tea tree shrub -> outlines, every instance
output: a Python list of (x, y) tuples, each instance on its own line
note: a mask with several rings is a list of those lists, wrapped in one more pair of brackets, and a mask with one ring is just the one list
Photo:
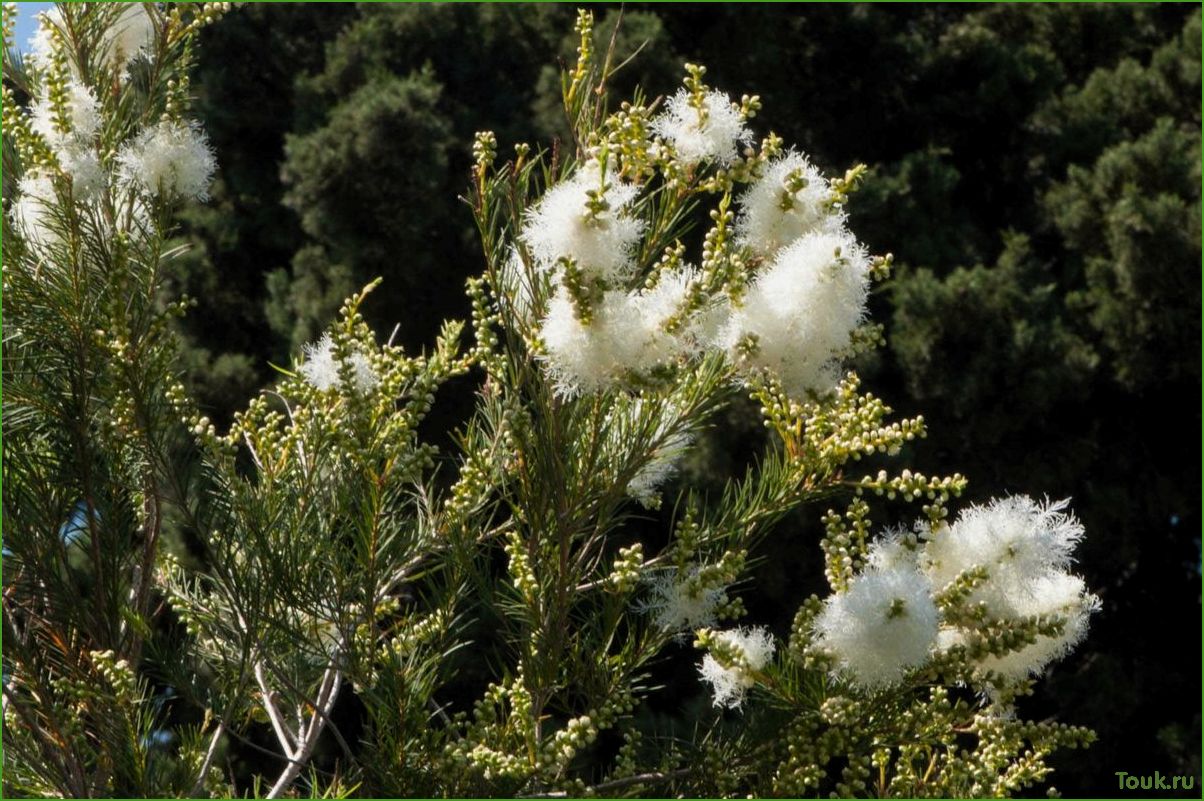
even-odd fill
[[(195, 33), (226, 6), (63, 4), (44, 16), (33, 54), (5, 61), (5, 173), (16, 178), (5, 216), (4, 465), (4, 791), (16, 795), (707, 795), (1005, 796), (1047, 779), (1049, 752), (1090, 742), (1088, 730), (1017, 717), (1013, 702), (1085, 636), (1098, 600), (1071, 570), (1083, 529), (1064, 502), (1018, 496), (959, 506), (963, 475), (925, 475), (899, 465), (905, 444), (927, 433), (922, 417), (900, 419), (848, 369), (850, 356), (880, 344), (883, 330), (868, 318), (867, 297), (890, 273), (891, 255), (870, 253), (847, 222), (864, 166), (826, 177), (799, 147), (762, 128), (762, 102), (708, 85), (704, 66), (687, 64), (682, 88), (669, 98), (612, 99), (613, 52), (596, 50), (591, 14), (578, 15), (579, 57), (561, 78), (570, 138), (545, 151), (521, 142), (503, 157), (495, 134), (478, 133), (467, 200), (481, 237), (483, 272), (467, 284), (472, 320), (448, 323), (431, 347), (411, 354), (370, 329), (359, 310), (373, 283), (346, 301), (337, 319), (222, 431), (199, 413), (173, 368), (177, 344), (166, 321), (205, 299), (164, 298), (163, 266), (177, 254), (165, 245), (181, 204), (205, 201), (215, 162), (202, 127), (187, 115)], [(801, 506), (823, 519), (822, 553), (828, 592), (803, 602), (789, 631), (773, 631), (745, 612), (746, 578), (768, 531)], [(757, 403), (771, 444), (717, 493), (666, 488), (698, 436), (741, 394)], [(712, 706), (691, 732), (660, 730), (639, 712), (655, 694), (658, 664), (689, 659)], [(444, 384), (475, 377), (475, 413), (441, 453), (423, 424)], [(667, 539), (642, 536), (636, 520), (660, 508), (673, 520)], [(884, 504), (905, 508), (910, 525), (886, 527), (874, 521)], [(249, 787), (221, 755), (255, 754)], [(356, 706), (354, 732), (337, 708)]]

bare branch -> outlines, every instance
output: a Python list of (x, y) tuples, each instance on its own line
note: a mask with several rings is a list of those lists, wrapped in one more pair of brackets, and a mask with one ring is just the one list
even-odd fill
[(206, 754), (198, 772), (197, 778), (190, 792), (190, 796), (195, 798), (200, 797), (203, 791), (205, 778), (208, 773), (216, 754), (217, 748), (221, 738), (225, 731), (225, 723), (219, 721), (211, 739)]
[(314, 706), (314, 712), (305, 731), (304, 738), (290, 757), (290, 761), (267, 795), (266, 798), (278, 798), (295, 780), (310, 757), (338, 696), (341, 685), (342, 674), (331, 665), (324, 674)]
[(254, 665), (255, 676), (260, 689), (264, 708), (268, 715), (286, 757), (290, 759), (294, 758), (295, 738), (288, 730), (274, 700), (274, 693), (267, 682), (261, 661), (257, 660)]

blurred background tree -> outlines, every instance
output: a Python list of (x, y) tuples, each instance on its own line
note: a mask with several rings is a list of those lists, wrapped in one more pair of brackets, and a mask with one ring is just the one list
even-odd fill
[[(683, 60), (703, 61), (714, 84), (762, 95), (765, 124), (804, 147), (828, 173), (864, 160), (873, 171), (852, 205), (855, 226), (871, 247), (896, 254), (896, 276), (874, 303), (889, 344), (860, 365), (868, 386), (905, 413), (924, 411), (933, 434), (914, 448), (919, 464), (959, 469), (971, 478), (970, 501), (1012, 491), (1071, 496), (1088, 529), (1080, 569), (1105, 602), (1087, 643), (1053, 673), (1024, 711), (1096, 728), (1101, 738), (1092, 749), (1056, 759), (1056, 785), (1069, 796), (1109, 791), (1116, 769), (1199, 775), (1200, 398), (1200, 11), (1189, 4), (1052, 6), (628, 6), (615, 50), (621, 60), (644, 47), (620, 80), (657, 96), (675, 90)], [(571, 6), (251, 5), (206, 30), (196, 81), (197, 109), (218, 152), (219, 178), (211, 204), (186, 218), (186, 235), (195, 247), (176, 275), (183, 289), (207, 300), (184, 323), (189, 377), (215, 417), (226, 417), (331, 321), (342, 299), (377, 274), (387, 279), (365, 310), (379, 331), (412, 348), (430, 345), (442, 318), (468, 314), (462, 281), (480, 269), (469, 212), (457, 198), (467, 185), (473, 131), (494, 129), (504, 154), (519, 140), (551, 147), (561, 129), (556, 58), (572, 57)], [(758, 619), (772, 623), (821, 573), (790, 541), (818, 530), (815, 519), (797, 519), (758, 572)], [(705, 483), (740, 460), (757, 428), (735, 411), (704, 444), (683, 480)], [(599, 6), (599, 35), (614, 26), (617, 10)], [(691, 679), (683, 682), (682, 705), (698, 694)]]

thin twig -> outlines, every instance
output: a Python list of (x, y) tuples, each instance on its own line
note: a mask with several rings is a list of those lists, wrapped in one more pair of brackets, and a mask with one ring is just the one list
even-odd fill
[[(574, 591), (578, 593), (586, 592), (604, 586), (608, 577), (605, 577), (578, 585)], [(665, 561), (666, 555), (662, 554), (641, 564), (641, 570), (657, 566)]]
[[(323, 715), (330, 732), (334, 737), (350, 762), (354, 761), (354, 755), (350, 746), (335, 723), (327, 715)], [(270, 662), (265, 662), (266, 666), (274, 678), (283, 684), (285, 690), (302, 696), (306, 694), (301, 690), (288, 678), (286, 674)], [(301, 720), (302, 708), (298, 705), (299, 738), (303, 737), (304, 724)], [(315, 706), (315, 712), (321, 712)]]
[(219, 721), (212, 737), (204, 759), (198, 773), (196, 781), (190, 792), (190, 797), (196, 798), (201, 796), (204, 788), (204, 782), (216, 754), (217, 748), (221, 738), (225, 731), (225, 726), (224, 722)]
[(298, 745), (297, 750), (290, 756), (290, 761), (266, 797), (270, 799), (279, 797), (295, 780), (310, 757), (338, 695), (341, 684), (341, 672), (334, 669), (333, 665), (325, 670), (309, 725), (306, 728), (304, 740)]
[(264, 672), (262, 662), (257, 660), (254, 665), (254, 672), (263, 700), (263, 705), (268, 715), (286, 757), (290, 759), (294, 758), (295, 742), (284, 723), (283, 719), (275, 703), (272, 690), (268, 684)]

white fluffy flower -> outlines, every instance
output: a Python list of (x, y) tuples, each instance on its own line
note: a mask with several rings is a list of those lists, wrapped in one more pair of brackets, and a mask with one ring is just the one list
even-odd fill
[(740, 628), (716, 633), (715, 639), (738, 650), (743, 656), (748, 669), (739, 665), (725, 666), (709, 653), (705, 656), (700, 667), (701, 678), (712, 686), (713, 702), (716, 707), (738, 708), (742, 704), (746, 691), (755, 684), (755, 680), (748, 670), (759, 671), (767, 665), (775, 650), (775, 644), (769, 632), (763, 628)]
[(118, 155), (119, 177), (124, 185), (152, 195), (162, 194), (190, 199), (203, 200), (207, 198), (209, 185), (215, 166), (214, 155), (206, 137), (198, 123), (184, 124), (172, 122), (161, 122), (155, 126), (146, 129), (124, 145)]
[(678, 158), (685, 163), (692, 164), (711, 159), (722, 166), (728, 166), (738, 158), (741, 145), (751, 144), (752, 136), (737, 107), (725, 93), (713, 90), (704, 95), (703, 104), (707, 113), (705, 122), (700, 121), (699, 110), (690, 105), (691, 93), (683, 88), (666, 101), (665, 110), (652, 121), (652, 131), (672, 145)]
[[(604, 192), (601, 165), (595, 160), (589, 162), (570, 178), (552, 187), (529, 213), (520, 235), (544, 270), (554, 270), (560, 258), (572, 258), (583, 274), (611, 281), (621, 280), (630, 274), (634, 247), (644, 230), (643, 221), (631, 216), (629, 210), (638, 193), (638, 188), (607, 172)], [(587, 205), (590, 191), (599, 192), (609, 208), (591, 217)]]
[[(62, 241), (63, 223), (55, 219), (56, 215), (63, 214), (55, 186), (55, 180), (48, 174), (32, 171), (23, 176), (17, 185), (17, 195), (10, 207), (9, 214), (15, 228), (36, 255), (45, 256)], [(77, 168), (73, 177), (72, 196), (77, 202), (74, 207), (84, 225), (94, 225), (99, 235), (107, 237), (119, 230), (141, 238), (149, 229), (150, 211), (141, 200), (119, 206), (115, 219), (111, 220), (100, 212), (95, 200), (91, 198), (85, 169)], [(98, 186), (103, 186), (103, 173), (97, 165), (96, 169), (100, 176)]]
[[(731, 357), (746, 367), (767, 370), (779, 377), (787, 394), (800, 399), (810, 392), (826, 393), (839, 381), (839, 361), (854, 329), (865, 317), (870, 263), (863, 247), (848, 234), (810, 233), (779, 252), (773, 262), (753, 281), (743, 306), (735, 309), (719, 337), (719, 345), (728, 351)], [(752, 338), (755, 346), (747, 356), (741, 353), (741, 345)]]
[(869, 545), (866, 560), (868, 567), (879, 570), (891, 570), (907, 568), (913, 570), (917, 569), (919, 552), (917, 538), (902, 527), (888, 530)]
[(1064, 657), (1085, 636), (1090, 615), (1099, 609), (1099, 599), (1087, 591), (1082, 579), (1067, 572), (1074, 550), (1084, 533), (1081, 523), (1066, 511), (1069, 501), (1039, 502), (1025, 496), (1014, 496), (967, 508), (952, 525), (935, 533), (925, 545), (920, 563), (939, 589), (973, 567), (987, 568), (987, 579), (968, 596), (968, 603), (984, 603), (991, 617), (1003, 620), (1018, 620), (1036, 616), (1061, 616), (1067, 620), (1061, 636), (1038, 636), (1037, 642), (999, 657), (987, 657), (980, 667), (1012, 679), (1041, 673), (1051, 662)]
[(56, 28), (61, 30), (62, 19), (57, 6), (37, 14), (37, 27), (33, 35), (28, 39), (29, 51), (29, 58), (35, 62), (49, 60), (53, 53), (54, 42), (52, 32)]
[(974, 505), (963, 511), (952, 525), (934, 533), (925, 545), (921, 564), (935, 586), (940, 590), (968, 569), (981, 566), (988, 569), (989, 580), (975, 591), (970, 600), (985, 602), (992, 613), (1000, 617), (1015, 615), (1031, 592), (1028, 585), (1053, 571), (1065, 570), (1072, 560), (1072, 553), (1083, 535), (1083, 526), (1074, 516), (1066, 513), (1068, 500), (1040, 503), (1024, 495), (994, 500), (984, 506)]
[(654, 289), (639, 292), (605, 291), (600, 303), (593, 305), (591, 322), (586, 326), (577, 317), (567, 291), (562, 285), (549, 301), (547, 313), (541, 323), (541, 336), (547, 352), (544, 359), (560, 394), (570, 397), (582, 392), (594, 392), (615, 384), (630, 372), (643, 372), (674, 358), (689, 348), (684, 336), (670, 335), (662, 329), (667, 319), (680, 308), (693, 273), (689, 269), (665, 275)]
[(699, 573), (699, 567), (695, 564), (684, 577), (676, 571), (663, 572), (653, 577), (651, 585), (653, 598), (640, 607), (645, 611), (651, 612), (658, 627), (667, 632), (690, 632), (716, 624), (716, 609), (728, 600), (725, 589), (721, 587), (703, 587), (691, 579)]
[(153, 20), (142, 3), (136, 2), (127, 4), (106, 36), (107, 54), (119, 67), (123, 67), (153, 44), (155, 27)]
[(543, 359), (559, 394), (568, 397), (604, 389), (619, 380), (632, 356), (631, 335), (636, 319), (635, 309), (627, 293), (616, 290), (607, 291), (594, 309), (592, 322), (587, 326), (578, 319), (567, 291), (561, 286), (550, 300), (547, 312), (541, 323), (540, 334), (546, 350)]
[(650, 458), (631, 480), (626, 487), (627, 494), (636, 500), (646, 508), (651, 508), (658, 503), (657, 489), (676, 473), (678, 463), (693, 442), (693, 437), (687, 432), (677, 432), (666, 437)]
[(66, 148), (57, 154), (62, 171), (71, 177), (73, 197), (86, 200), (94, 197), (106, 187), (107, 175), (94, 148), (74, 146)]
[(644, 324), (648, 339), (649, 361), (660, 362), (683, 353), (700, 351), (707, 338), (703, 326), (706, 310), (694, 312), (674, 335), (667, 335), (662, 328), (670, 318), (682, 312), (692, 287), (700, 278), (698, 270), (688, 264), (672, 270), (666, 270), (661, 273), (654, 287), (640, 290), (635, 301)]
[(1016, 599), (1018, 615), (1062, 616), (1066, 622), (1062, 633), (1057, 636), (1038, 636), (1036, 642), (1001, 656), (989, 656), (981, 662), (981, 668), (1015, 679), (1040, 675), (1050, 663), (1066, 656), (1086, 635), (1091, 614), (1099, 609), (1100, 603), (1096, 596), (1088, 592), (1082, 578), (1063, 572), (1052, 572), (1030, 583), (1027, 594)]
[[(846, 215), (827, 206), (830, 194), (828, 182), (803, 154), (791, 151), (768, 165), (763, 176), (749, 187), (739, 200), (740, 212), (736, 224), (739, 240), (761, 254), (771, 255), (806, 234), (814, 232), (838, 233), (844, 225)], [(802, 185), (791, 184), (793, 179)]]
[[(123, 3), (123, 9), (102, 39), (100, 51), (104, 59), (123, 72), (127, 65), (154, 42), (154, 22), (141, 2)], [(36, 61), (47, 61), (52, 57), (53, 45), (52, 28), (63, 28), (62, 16), (56, 7), (38, 14), (38, 29), (29, 40), (31, 57)], [(72, 72), (76, 72), (76, 66), (71, 63)]]
[(41, 135), (52, 149), (58, 149), (70, 144), (89, 142), (94, 138), (101, 124), (99, 104), (91, 89), (73, 79), (67, 85), (65, 109), (67, 122), (69, 130), (65, 132), (59, 131), (54, 124), (53, 107), (48, 97), (44, 93), (32, 107), (30, 123), (32, 130)]
[[(317, 343), (305, 346), (304, 351), (306, 357), (299, 371), (307, 381), (319, 390), (326, 390), (340, 386), (339, 365), (335, 357), (333, 339), (327, 332)], [(378, 386), (379, 379), (365, 355), (357, 351), (351, 355), (351, 364), (353, 371), (354, 388), (359, 392), (366, 392)]]
[(32, 246), (37, 249), (52, 247), (61, 240), (51, 217), (57, 202), (55, 187), (52, 178), (45, 174), (30, 172), (23, 176), (18, 183), (18, 195), (10, 207), (10, 216), (15, 226), (26, 241)]
[(852, 580), (845, 591), (829, 596), (814, 626), (818, 642), (836, 657), (838, 667), (860, 685), (873, 688), (890, 685), (900, 680), (907, 671), (924, 663), (937, 639), (939, 615), (931, 594), (931, 583), (913, 567), (904, 566), (896, 569), (868, 569)]
[(43, 137), (58, 159), (62, 169), (72, 180), (72, 192), (75, 199), (88, 199), (104, 188), (106, 177), (95, 148), (94, 139), (100, 127), (101, 119), (98, 101), (90, 89), (73, 79), (68, 83), (66, 105), (68, 131), (61, 131), (55, 126), (53, 107), (45, 95), (33, 105), (30, 122), (32, 129)]

